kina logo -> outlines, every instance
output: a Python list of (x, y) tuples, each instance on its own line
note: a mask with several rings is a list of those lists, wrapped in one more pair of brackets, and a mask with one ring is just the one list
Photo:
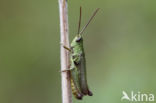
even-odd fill
[(130, 95), (127, 95), (129, 94), (124, 91), (122, 91), (122, 94), (121, 101), (127, 100), (128, 101), (135, 102), (139, 101), (140, 102), (150, 102), (154, 101), (154, 94), (150, 93), (147, 94), (147, 93), (136, 92), (136, 93), (133, 91), (131, 91)]

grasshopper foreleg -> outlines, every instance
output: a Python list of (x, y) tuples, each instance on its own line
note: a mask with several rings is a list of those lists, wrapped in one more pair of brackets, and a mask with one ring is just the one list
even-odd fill
[(70, 69), (66, 69), (64, 70), (60, 71), (62, 72), (66, 72), (72, 70)]
[(61, 44), (64, 48), (70, 52), (71, 52), (71, 48), (68, 47), (61, 43)]
[(65, 72), (73, 70), (75, 68), (71, 68), (70, 66), (70, 68), (63, 70), (60, 72)]

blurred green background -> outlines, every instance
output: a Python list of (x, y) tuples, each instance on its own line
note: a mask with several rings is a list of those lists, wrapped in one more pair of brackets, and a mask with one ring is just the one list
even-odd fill
[[(151, 93), (156, 95), (156, 20), (156, 0), (79, 0), (68, 0), (70, 36), (70, 42), (77, 32), (77, 30), (80, 4), (82, 7), (82, 25), (85, 25), (88, 19), (96, 8), (100, 8), (100, 10), (95, 18), (84, 33), (84, 41), (87, 63), (88, 84), (94, 95), (93, 97), (84, 97), (83, 101), (78, 101), (73, 98), (74, 103), (130, 103), (126, 101), (121, 101), (122, 93), (123, 90), (129, 93), (132, 91), (144, 93)], [(58, 8), (58, 0), (0, 0), (0, 103), (61, 103), (61, 89), (60, 66), (60, 59), (59, 55), (60, 45), (59, 17)]]

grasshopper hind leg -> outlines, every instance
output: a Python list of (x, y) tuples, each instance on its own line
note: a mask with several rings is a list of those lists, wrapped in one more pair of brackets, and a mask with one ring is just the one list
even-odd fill
[(81, 91), (83, 94), (84, 95), (93, 96), (93, 94), (89, 89), (87, 83), (86, 85), (86, 81), (85, 84), (82, 85), (81, 83)]
[(84, 90), (82, 90), (82, 92), (84, 95), (93, 96), (93, 93), (88, 89)]

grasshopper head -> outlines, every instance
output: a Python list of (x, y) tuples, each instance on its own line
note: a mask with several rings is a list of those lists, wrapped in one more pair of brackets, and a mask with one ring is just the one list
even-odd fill
[(77, 35), (73, 40), (71, 44), (72, 47), (77, 45), (81, 45), (83, 43), (83, 39), (81, 35)]

